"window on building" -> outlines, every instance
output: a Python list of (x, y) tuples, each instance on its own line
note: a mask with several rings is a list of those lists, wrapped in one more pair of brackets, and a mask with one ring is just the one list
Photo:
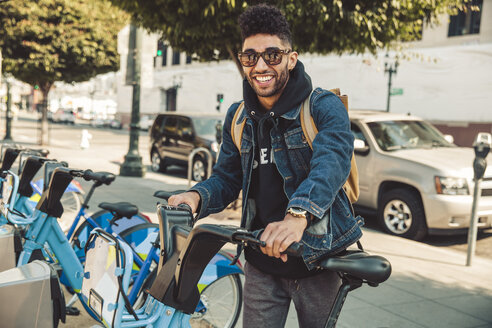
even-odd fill
[(457, 15), (450, 16), (450, 20), (448, 33), (448, 37), (454, 36), (458, 36), (472, 34), (478, 34), (480, 31), (480, 27), (481, 15), (483, 0), (473, 0), (472, 2), (467, 4), (464, 10), (460, 10)]
[(172, 65), (179, 65), (180, 63), (180, 52), (178, 51), (174, 51), (173, 49), (172, 60)]
[(191, 64), (192, 62), (192, 57), (188, 55), (186, 57), (186, 64)]
[(166, 111), (176, 111), (177, 105), (177, 88), (171, 88), (166, 90)]

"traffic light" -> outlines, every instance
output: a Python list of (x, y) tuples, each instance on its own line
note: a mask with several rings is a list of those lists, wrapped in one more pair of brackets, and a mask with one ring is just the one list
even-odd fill
[(218, 112), (219, 110), (220, 112), (220, 107), (224, 100), (223, 98), (223, 94), (217, 94), (217, 101), (218, 103), (216, 108)]
[(157, 46), (157, 56), (162, 56), (164, 51), (166, 50), (166, 47), (163, 41), (161, 40), (159, 40)]

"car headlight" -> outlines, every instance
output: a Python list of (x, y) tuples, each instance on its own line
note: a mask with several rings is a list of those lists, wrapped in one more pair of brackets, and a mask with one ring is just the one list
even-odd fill
[(435, 183), (436, 191), (438, 194), (453, 195), (469, 195), (469, 190), (467, 182), (465, 178), (459, 178), (445, 177), (435, 176)]
[(217, 142), (215, 141), (213, 142), (212, 142), (211, 146), (211, 150), (217, 153), (219, 149), (219, 146)]

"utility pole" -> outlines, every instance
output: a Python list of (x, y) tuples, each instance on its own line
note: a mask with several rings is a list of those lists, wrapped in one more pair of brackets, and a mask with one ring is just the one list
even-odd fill
[(390, 108), (390, 102), (392, 83), (392, 75), (397, 73), (397, 69), (399, 64), (397, 59), (394, 63), (388, 63), (388, 55), (386, 55), (386, 60), (384, 65), (385, 69), (385, 73), (389, 74), (388, 86), (387, 101), (386, 112), (389, 112)]
[(141, 49), (141, 38), (135, 25), (131, 23), (130, 27), (129, 40), (129, 50), (127, 68), (127, 84), (131, 84), (133, 86), (130, 131), (129, 151), (125, 157), (125, 161), (120, 168), (120, 175), (125, 176), (143, 177), (145, 174), (145, 169), (142, 164), (142, 158), (139, 154), (138, 148), (139, 144), (140, 97), (140, 79)]

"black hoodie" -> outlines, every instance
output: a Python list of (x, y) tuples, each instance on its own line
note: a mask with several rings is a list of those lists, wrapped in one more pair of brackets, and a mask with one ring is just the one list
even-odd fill
[[(243, 83), (243, 93), (246, 109), (249, 115), (255, 121), (256, 137), (253, 169), (248, 197), (254, 199), (256, 204), (256, 215), (253, 221), (252, 230), (262, 229), (272, 222), (283, 220), (288, 202), (284, 189), (284, 182), (276, 166), (272, 152), (270, 132), (272, 128), (284, 130), (291, 122), (280, 117), (280, 116), (298, 106), (308, 97), (312, 90), (311, 78), (305, 73), (303, 64), (299, 61), (290, 74), (288, 82), (279, 99), (269, 111), (265, 111), (260, 105), (256, 94), (246, 78)], [(286, 263), (280, 260), (246, 248), (245, 252), (246, 260), (260, 270), (267, 273), (288, 278), (301, 278), (311, 275), (301, 258), (289, 257)]]

